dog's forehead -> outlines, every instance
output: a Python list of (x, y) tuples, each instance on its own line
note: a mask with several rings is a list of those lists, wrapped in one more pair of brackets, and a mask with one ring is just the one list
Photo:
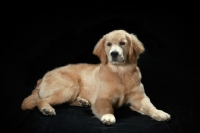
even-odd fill
[(113, 33), (109, 33), (106, 37), (106, 40), (109, 42), (115, 43), (119, 43), (121, 41), (126, 41), (126, 34), (119, 32), (111, 32)]

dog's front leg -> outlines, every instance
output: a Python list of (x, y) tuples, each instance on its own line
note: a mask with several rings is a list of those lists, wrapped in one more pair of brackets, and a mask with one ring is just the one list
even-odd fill
[(170, 115), (167, 113), (161, 110), (159, 110), (153, 105), (148, 97), (148, 95), (147, 97), (144, 91), (143, 86), (142, 84), (140, 87), (143, 87), (141, 88), (136, 91), (134, 91), (128, 94), (127, 98), (128, 100), (129, 105), (130, 103), (130, 108), (133, 110), (138, 112), (144, 115), (147, 115), (154, 119), (158, 121), (165, 121), (170, 119)]
[(97, 98), (95, 102), (92, 106), (92, 110), (95, 115), (100, 119), (103, 124), (110, 125), (114, 124), (116, 121), (114, 114), (114, 110), (112, 106), (111, 101), (108, 100), (103, 98)]
[(149, 98), (147, 97), (145, 97), (141, 99), (137, 101), (138, 100), (134, 101), (137, 103), (131, 104), (130, 109), (131, 107), (131, 109), (141, 113), (142, 114), (147, 115), (154, 119), (158, 121), (163, 121), (168, 120), (170, 119), (170, 115), (167, 113), (161, 110), (156, 109), (156, 107), (151, 103)]

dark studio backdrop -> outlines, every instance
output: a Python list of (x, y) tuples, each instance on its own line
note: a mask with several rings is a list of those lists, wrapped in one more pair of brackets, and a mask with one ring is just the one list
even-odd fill
[(79, 3), (69, 4), (65, 3), (55, 4), (39, 4), (35, 3), (23, 4), (18, 3), (5, 5), (2, 11), (2, 32), (3, 42), (1, 45), (1, 75), (2, 79), (1, 98), (1, 104), (2, 130), (9, 132), (21, 132), (25, 130), (30, 117), (28, 113), (21, 110), (21, 103), (32, 91), (38, 79), (42, 77), (46, 72), (58, 67), (72, 63), (99, 63), (99, 59), (92, 54), (93, 49), (98, 40), (106, 33), (116, 29), (124, 29), (131, 33), (135, 33), (143, 43), (146, 50), (140, 57), (138, 63), (143, 77), (142, 80), (147, 94), (154, 105), (161, 109), (170, 111), (174, 113), (178, 122), (179, 128), (174, 127), (174, 131), (181, 132), (191, 132), (198, 129), (199, 123), (198, 117), (199, 95), (197, 91), (199, 87), (199, 51), (198, 47), (199, 43), (199, 23), (197, 22), (199, 14), (195, 4), (174, 5), (171, 2), (170, 6), (163, 4), (151, 6), (142, 4), (116, 3), (109, 4), (101, 2), (95, 3)]

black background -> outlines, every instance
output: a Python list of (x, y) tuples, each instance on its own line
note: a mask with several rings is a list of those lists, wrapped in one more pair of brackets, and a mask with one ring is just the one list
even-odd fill
[(91, 53), (93, 48), (99, 39), (106, 33), (116, 29), (124, 29), (131, 33), (135, 33), (145, 46), (146, 50), (140, 57), (138, 64), (141, 70), (143, 78), (142, 79), (147, 94), (156, 106), (163, 109), (170, 107), (175, 110), (185, 132), (193, 131), (198, 128), (199, 119), (197, 115), (199, 103), (199, 95), (197, 91), (199, 87), (199, 51), (198, 47), (199, 43), (199, 25), (198, 21), (199, 15), (199, 10), (195, 3), (180, 3), (175, 5), (175, 3), (152, 3), (146, 4), (142, 2), (140, 4), (136, 3), (121, 2), (110, 3), (102, 1), (101, 2), (85, 3), (74, 2), (70, 3), (7, 3), (2, 5), (1, 17), (2, 37), (3, 43), (1, 43), (1, 75), (2, 79), (1, 96), (1, 111), (3, 126), (7, 131), (13, 131), (19, 125), (17, 125), (24, 113), (20, 108), (22, 100), (32, 92), (29, 88), (34, 86), (37, 80), (43, 76), (46, 72), (54, 68), (65, 65), (69, 63), (99, 63), (99, 59)]

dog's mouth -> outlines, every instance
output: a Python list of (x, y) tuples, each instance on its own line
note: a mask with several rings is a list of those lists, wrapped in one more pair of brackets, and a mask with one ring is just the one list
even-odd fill
[(123, 55), (118, 53), (119, 52), (115, 52), (115, 50), (113, 53), (112, 51), (110, 55), (109, 53), (108, 59), (110, 63), (115, 64), (123, 64), (125, 61), (125, 59)]
[(114, 64), (118, 64), (123, 63), (126, 61), (124, 60), (120, 60), (117, 58), (112, 58), (112, 61), (110, 61)]
[(118, 62), (119, 61), (118, 58), (112, 58), (113, 63), (114, 62)]

